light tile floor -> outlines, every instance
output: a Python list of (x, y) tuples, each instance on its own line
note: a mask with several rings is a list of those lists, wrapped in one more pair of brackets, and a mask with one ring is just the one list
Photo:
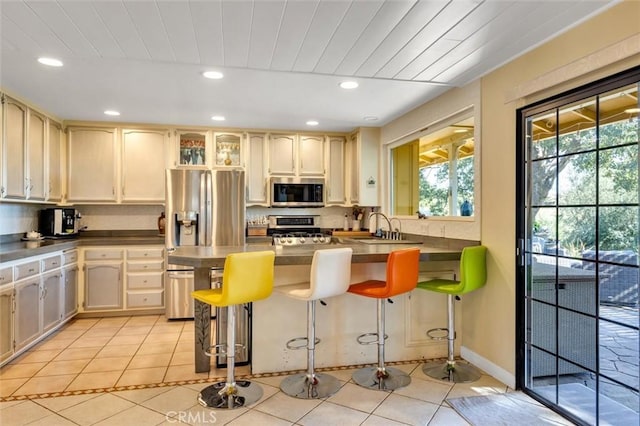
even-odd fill
[[(352, 369), (336, 369), (330, 373), (341, 381), (342, 387), (334, 396), (321, 400), (299, 400), (283, 394), (278, 387), (283, 376), (257, 377), (252, 380), (260, 383), (264, 391), (262, 399), (249, 407), (228, 411), (207, 409), (197, 404), (198, 391), (210, 384), (209, 378), (224, 376), (225, 370), (212, 369), (211, 373), (193, 373), (193, 322), (166, 322), (163, 316), (146, 316), (75, 320), (15, 361), (0, 369), (0, 422), (3, 426), (34, 425), (147, 425), (177, 424), (292, 425), (468, 425), (446, 402), (446, 398), (510, 392), (505, 385), (485, 374), (475, 383), (454, 385), (430, 379), (422, 373), (419, 362), (394, 366), (411, 374), (413, 380), (409, 386), (392, 392), (383, 392), (364, 389), (351, 382)], [(239, 374), (248, 374), (248, 367), (239, 367)]]

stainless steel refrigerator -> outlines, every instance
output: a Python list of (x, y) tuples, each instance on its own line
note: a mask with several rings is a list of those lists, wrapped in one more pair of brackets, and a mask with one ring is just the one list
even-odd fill
[[(182, 246), (243, 246), (245, 242), (245, 175), (243, 170), (167, 169), (166, 174), (166, 189), (165, 212), (166, 219), (165, 240), (167, 251)], [(169, 319), (193, 318), (193, 301), (191, 294), (194, 288), (194, 275), (192, 267), (181, 265), (169, 264), (167, 260), (165, 303), (165, 315)], [(245, 350), (237, 355), (237, 361), (248, 360), (250, 351), (250, 306), (240, 306), (237, 312), (237, 342), (246, 345)], [(220, 342), (226, 331), (226, 312), (222, 312), (218, 309), (216, 313), (216, 326), (216, 340)], [(212, 270), (212, 287), (220, 285), (222, 270)]]

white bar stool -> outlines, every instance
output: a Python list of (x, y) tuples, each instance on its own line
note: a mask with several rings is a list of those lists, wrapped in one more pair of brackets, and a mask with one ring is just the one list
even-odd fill
[[(292, 339), (287, 342), (287, 349), (298, 349), (307, 348), (307, 372), (290, 376), (281, 381), (280, 388), (286, 395), (303, 399), (315, 399), (328, 397), (338, 391), (340, 387), (339, 381), (333, 376), (322, 373), (315, 373), (314, 366), (315, 345), (321, 341), (315, 337), (315, 304), (316, 300), (345, 294), (350, 284), (352, 248), (339, 248), (337, 249), (324, 249), (315, 251), (312, 262), (309, 282), (275, 287), (276, 291), (293, 298), (307, 301), (307, 336)], [(295, 345), (294, 342), (305, 342), (301, 345)]]

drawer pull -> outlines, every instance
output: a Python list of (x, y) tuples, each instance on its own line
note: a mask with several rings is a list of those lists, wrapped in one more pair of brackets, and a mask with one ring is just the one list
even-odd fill
[(29, 272), (33, 272), (36, 270), (32, 268), (31, 268), (27, 271)]

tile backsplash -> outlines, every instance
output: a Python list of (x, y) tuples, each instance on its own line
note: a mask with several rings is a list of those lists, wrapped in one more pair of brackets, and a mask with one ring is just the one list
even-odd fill
[(33, 230), (37, 230), (38, 224), (38, 212), (45, 206), (37, 204), (20, 204), (2, 203), (0, 206), (0, 235), (4, 235), (24, 233)]

